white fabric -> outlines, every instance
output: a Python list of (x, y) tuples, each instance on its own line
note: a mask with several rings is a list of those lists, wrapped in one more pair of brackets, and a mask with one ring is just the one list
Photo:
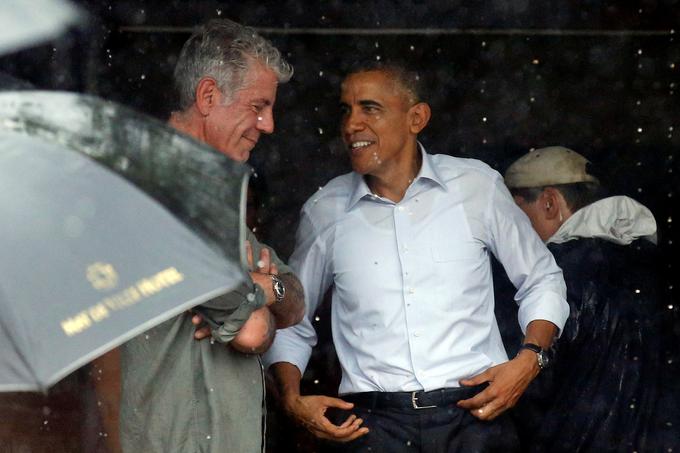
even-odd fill
[(546, 319), (562, 328), (568, 316), (564, 279), (552, 256), (535, 233), (526, 217), (513, 201), (499, 174), (479, 161), (423, 153), (423, 164), (418, 176), (408, 189), (402, 201), (397, 203), (372, 195), (360, 174), (352, 173), (337, 177), (316, 193), (303, 207), (295, 251), (289, 262), (303, 284), (307, 301), (307, 317), (301, 324), (278, 332), (273, 346), (265, 357), (265, 363), (290, 362), (304, 372), (317, 337), (310, 320), (328, 288), (333, 284), (332, 315), (333, 338), (343, 372), (340, 394), (368, 391), (408, 391), (459, 386), (459, 381), (507, 360), (494, 315), (494, 302), (489, 252), (494, 253), (503, 264), (518, 290), (516, 297), (520, 302), (519, 318), (522, 329), (533, 319)]
[(546, 243), (561, 243), (580, 238), (598, 238), (623, 245), (627, 245), (639, 238), (643, 237), (656, 244), (657, 225), (653, 215), (648, 208), (631, 198), (624, 196), (614, 196), (597, 201), (580, 209), (565, 221), (554, 235)]

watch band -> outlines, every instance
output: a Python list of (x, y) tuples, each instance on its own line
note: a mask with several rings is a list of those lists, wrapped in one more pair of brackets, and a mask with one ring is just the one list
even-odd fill
[(540, 369), (541, 370), (545, 369), (550, 365), (551, 359), (547, 351), (543, 349), (538, 345), (531, 343), (524, 343), (520, 348), (518, 353), (525, 349), (531, 350), (537, 354), (537, 362)]
[(523, 349), (528, 349), (538, 354), (540, 354), (543, 350), (540, 346), (532, 343), (525, 343), (520, 347), (520, 351)]

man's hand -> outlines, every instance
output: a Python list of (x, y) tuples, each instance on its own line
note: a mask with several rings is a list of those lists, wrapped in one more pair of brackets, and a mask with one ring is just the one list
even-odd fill
[(250, 270), (250, 276), (254, 283), (259, 285), (263, 289), (265, 296), (267, 307), (276, 302), (276, 297), (274, 293), (272, 280), (270, 275), (277, 275), (278, 271), (277, 266), (271, 262), (270, 250), (266, 247), (262, 247), (258, 261), (254, 263), (252, 248), (250, 242), (246, 240), (246, 251), (248, 266)]
[[(246, 253), (249, 269), (254, 269), (254, 263), (256, 270), (250, 272), (251, 279), (263, 288), (268, 306), (272, 304), (275, 300), (275, 296), (273, 292), (273, 285), (270, 274), (278, 275), (278, 270), (275, 264), (271, 262), (270, 251), (265, 247), (262, 248), (258, 262), (253, 263), (253, 259), (252, 248), (250, 242), (246, 240)], [(192, 315), (192, 323), (196, 326), (196, 330), (194, 334), (195, 339), (200, 340), (211, 337), (211, 328), (203, 322), (203, 318), (198, 314)]]
[(530, 383), (538, 374), (540, 370), (537, 362), (536, 353), (528, 350), (522, 350), (519, 355), (512, 360), (490, 368), (480, 374), (468, 379), (461, 380), (460, 384), (464, 386), (472, 386), (489, 382), (488, 387), (473, 397), (456, 403), (459, 407), (469, 410), (472, 415), (481, 420), (492, 420), (500, 415), (505, 411), (515, 405)]
[(360, 426), (364, 421), (352, 414), (340, 425), (333, 424), (325, 415), (328, 408), (333, 407), (346, 410), (353, 409), (353, 404), (337, 398), (315, 395), (305, 396), (298, 395), (285, 398), (284, 409), (300, 424), (305, 427), (317, 437), (340, 442), (349, 442), (368, 433), (368, 428)]

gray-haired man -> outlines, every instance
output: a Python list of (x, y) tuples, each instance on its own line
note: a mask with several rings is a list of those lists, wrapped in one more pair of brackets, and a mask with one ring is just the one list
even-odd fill
[[(164, 323), (125, 345), (122, 352), (121, 442), (124, 450), (132, 452), (253, 452), (263, 450), (263, 412), (264, 384), (259, 355), (270, 346), (276, 329), (293, 325), (301, 319), (304, 309), (302, 290), (298, 280), (272, 250), (262, 246), (249, 231), (248, 253), (253, 281), (227, 296), (203, 305), (203, 316), (211, 318), (212, 337), (219, 342), (195, 341), (205, 330), (194, 333), (195, 326), (190, 315), (181, 316)], [(292, 74), (292, 68), (285, 62), (276, 48), (253, 30), (228, 20), (214, 20), (197, 30), (184, 45), (175, 70), (175, 80), (180, 96), (180, 110), (172, 114), (168, 124), (210, 145), (236, 161), (246, 161), (262, 133), (268, 134), (274, 131), (273, 108), (278, 83), (286, 82)], [(253, 256), (259, 257), (256, 270), (252, 270)]]

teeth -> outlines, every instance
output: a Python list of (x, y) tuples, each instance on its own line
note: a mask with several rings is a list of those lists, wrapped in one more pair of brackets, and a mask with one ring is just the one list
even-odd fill
[(352, 149), (356, 149), (362, 147), (368, 146), (372, 144), (372, 142), (368, 141), (358, 141), (352, 143), (351, 146)]

